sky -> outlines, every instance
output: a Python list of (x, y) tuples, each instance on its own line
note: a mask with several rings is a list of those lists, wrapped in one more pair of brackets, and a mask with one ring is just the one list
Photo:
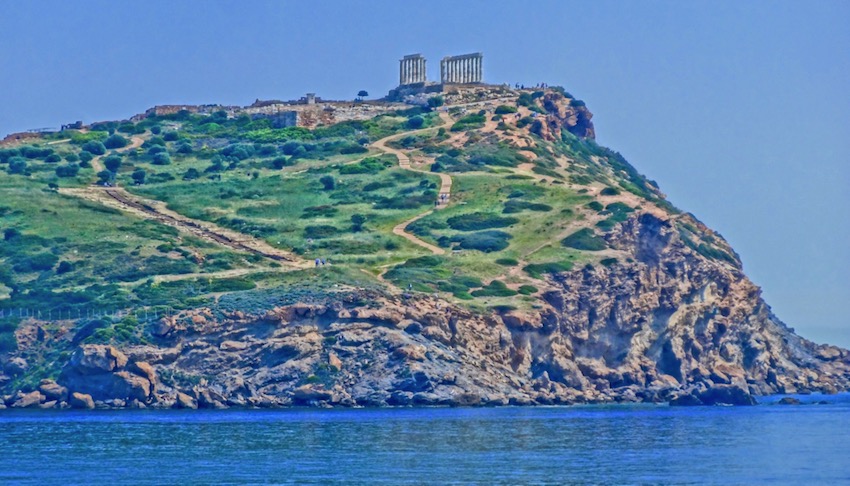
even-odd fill
[(758, 285), (777, 316), (810, 340), (850, 346), (850, 201), (850, 1), (657, 1), (415, 2), (162, 1), (142, 2), (86, 1), (0, 2), (0, 135), (70, 122), (122, 119), (157, 104), (250, 104), (256, 99), (295, 99), (310, 91), (329, 99), (352, 99), (361, 88), (380, 97), (398, 83), (398, 58), (420, 52), (428, 59), (429, 78), (438, 79), (442, 56), (483, 51), (485, 82), (562, 85), (592, 110), (599, 142), (622, 153), (638, 170), (657, 182), (672, 202), (721, 233), (741, 255), (746, 273)]

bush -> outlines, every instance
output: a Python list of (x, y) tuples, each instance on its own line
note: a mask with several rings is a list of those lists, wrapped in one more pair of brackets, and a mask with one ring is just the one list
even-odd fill
[(524, 267), (523, 269), (527, 274), (533, 278), (541, 278), (545, 274), (554, 274), (571, 270), (573, 266), (571, 262), (548, 262), (550, 263), (530, 264)]
[(597, 201), (591, 201), (585, 206), (588, 208), (595, 211), (599, 211), (603, 210), (603, 207), (601, 203)]
[(115, 149), (122, 148), (128, 145), (129, 141), (124, 137), (117, 134), (113, 134), (104, 140), (103, 143), (104, 147), (108, 149)]
[(75, 177), (78, 173), (80, 169), (80, 165), (71, 163), (66, 165), (56, 167), (55, 172), (58, 177)]
[(517, 108), (513, 106), (505, 105), (499, 105), (495, 110), (495, 114), (500, 115), (516, 113), (517, 112)]
[(55, 266), (58, 261), (58, 257), (50, 253), (45, 252), (25, 257), (18, 261), (13, 267), (14, 270), (19, 273), (24, 273), (49, 270)]
[(375, 157), (368, 157), (356, 163), (344, 165), (339, 169), (340, 174), (374, 174), (383, 170), (391, 165), (390, 163)]
[(408, 129), (418, 129), (423, 126), (425, 121), (422, 117), (417, 115), (408, 119), (406, 124)]
[(500, 258), (495, 260), (495, 263), (505, 266), (514, 266), (518, 265), (519, 261), (513, 258)]
[(327, 175), (320, 178), (319, 181), (322, 185), (325, 191), (326, 190), (333, 190), (335, 187), (335, 181), (333, 177), (328, 175)]
[(93, 154), (87, 151), (83, 150), (78, 154), (79, 160), (83, 163), (87, 164), (94, 158)]
[(303, 219), (308, 219), (318, 217), (332, 217), (339, 211), (332, 206), (326, 205), (321, 206), (317, 206), (309, 207), (305, 208), (303, 213), (301, 217)]
[(600, 195), (607, 196), (615, 196), (620, 194), (620, 192), (618, 189), (611, 187), (605, 187), (600, 191)]
[(444, 98), (441, 96), (435, 96), (430, 98), (427, 101), (428, 106), (433, 109), (444, 105)]
[(272, 167), (277, 170), (279, 170), (283, 168), (288, 165), (288, 159), (285, 157), (281, 156), (276, 158), (272, 160)]
[(9, 159), (8, 166), (8, 172), (11, 174), (23, 174), (27, 172), (28, 166), (26, 161), (23, 157), (17, 156)]
[(518, 288), (518, 292), (523, 295), (531, 295), (539, 291), (540, 290), (536, 287), (531, 285), (523, 285)]
[(471, 295), (478, 297), (498, 297), (513, 296), (517, 294), (517, 292), (509, 288), (501, 281), (497, 280), (493, 280), (490, 284), (478, 290), (471, 292)]
[(201, 174), (196, 168), (189, 168), (184, 174), (182, 178), (184, 181), (188, 181), (193, 180), (200, 178)]
[(167, 131), (169, 132), (164, 132), (162, 135), (162, 139), (165, 141), (171, 141), (169, 142), (177, 141), (179, 137), (178, 132), (174, 131)]
[(122, 163), (122, 159), (120, 155), (109, 155), (103, 159), (103, 163), (107, 170), (117, 173)]
[(504, 203), (504, 208), (502, 212), (506, 214), (517, 213), (526, 210), (541, 212), (551, 211), (553, 207), (546, 204), (540, 203), (534, 203), (518, 200), (510, 200)]
[(352, 232), (359, 232), (363, 230), (363, 226), (366, 221), (366, 216), (359, 214), (353, 214), (350, 219), (352, 223)]
[(461, 249), (476, 250), (487, 253), (496, 251), (500, 251), (508, 247), (508, 241), (513, 237), (509, 234), (501, 231), (493, 230), (461, 235), (457, 235), (451, 238), (451, 242), (456, 242)]
[(158, 153), (153, 156), (152, 163), (155, 165), (170, 165), (172, 161), (168, 153), (162, 152), (163, 153)]
[(140, 169), (136, 169), (131, 175), (131, 179), (132, 178), (135, 184), (140, 185), (144, 184), (146, 175), (146, 173), (143, 169), (139, 168)]
[(472, 231), (485, 229), (506, 227), (515, 224), (519, 221), (517, 218), (509, 217), (501, 217), (494, 214), (480, 212), (464, 214), (452, 217), (447, 220), (448, 225), (453, 229), (461, 231)]
[(161, 126), (157, 125), (153, 125), (155, 126), (151, 126), (150, 129), (151, 133), (155, 135), (159, 135), (162, 131), (162, 130)]
[(591, 228), (583, 228), (566, 237), (562, 242), (563, 246), (586, 251), (599, 251), (605, 249), (607, 246), (604, 240), (595, 234)]
[(92, 140), (87, 142), (82, 145), (82, 150), (94, 155), (103, 155), (106, 153), (106, 149), (105, 144), (101, 142), (96, 140)]
[(600, 261), (600, 264), (606, 267), (608, 267), (618, 262), (616, 258), (605, 258)]
[(54, 153), (49, 155), (43, 160), (47, 163), (56, 163), (61, 161), (63, 159), (57, 154)]
[(312, 239), (318, 239), (327, 238), (335, 236), (341, 232), (336, 227), (328, 225), (316, 225), (314, 226), (309, 226), (305, 227), (304, 232), (305, 238)]
[(63, 274), (71, 272), (74, 269), (73, 264), (67, 261), (61, 261), (56, 269), (56, 273), (59, 274)]

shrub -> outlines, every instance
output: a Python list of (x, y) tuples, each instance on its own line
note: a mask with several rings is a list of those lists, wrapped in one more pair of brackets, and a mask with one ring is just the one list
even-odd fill
[(451, 241), (456, 242), (461, 249), (476, 250), (488, 253), (496, 251), (500, 251), (508, 247), (508, 241), (512, 238), (510, 234), (501, 231), (493, 230), (461, 235), (457, 235), (451, 238)]
[(128, 145), (129, 141), (124, 137), (117, 134), (113, 134), (104, 140), (103, 143), (104, 147), (108, 149), (115, 149), (122, 148)]
[(73, 264), (67, 261), (61, 261), (56, 269), (56, 273), (59, 274), (64, 274), (70, 272), (74, 270)]
[(406, 124), (408, 129), (417, 129), (421, 128), (424, 124), (425, 119), (418, 115), (408, 119)]
[(363, 226), (366, 221), (366, 216), (359, 214), (355, 214), (350, 217), (352, 224), (352, 232), (359, 232), (363, 230)]
[(196, 168), (189, 168), (184, 174), (182, 178), (185, 181), (194, 180), (200, 178), (201, 174)]
[(600, 261), (600, 264), (606, 267), (608, 267), (618, 262), (616, 258), (605, 258)]
[(56, 167), (55, 172), (58, 177), (75, 177), (78, 173), (81, 167), (77, 164), (72, 163), (65, 165)]
[(25, 257), (18, 261), (13, 267), (14, 270), (19, 273), (26, 273), (36, 271), (43, 271), (48, 270), (54, 267), (58, 261), (58, 257), (50, 253), (43, 252)]
[(513, 106), (505, 105), (499, 105), (495, 110), (495, 114), (500, 115), (516, 113), (517, 112), (517, 108)]
[(504, 203), (504, 208), (502, 212), (506, 214), (517, 213), (526, 210), (542, 212), (552, 211), (553, 207), (546, 204), (540, 203), (531, 203), (526, 201), (514, 200), (510, 200)]
[(498, 297), (513, 296), (517, 294), (517, 292), (507, 287), (504, 282), (497, 280), (493, 280), (490, 284), (478, 290), (471, 292), (471, 295), (478, 297)]
[(66, 155), (65, 155), (64, 159), (68, 162), (78, 162), (80, 161), (80, 157), (76, 154), (75, 153), (71, 153)]
[(518, 265), (519, 261), (513, 258), (500, 258), (495, 260), (495, 263), (505, 266), (514, 266)]
[(603, 210), (603, 207), (601, 203), (597, 201), (591, 201), (585, 206), (588, 208), (595, 211), (599, 211)]
[(122, 159), (120, 155), (113, 155), (108, 156), (104, 158), (103, 162), (106, 169), (117, 173), (122, 163)]
[(82, 150), (94, 155), (103, 155), (106, 153), (106, 149), (105, 145), (101, 142), (96, 140), (92, 140), (87, 142), (82, 145)]
[(461, 231), (471, 231), (494, 228), (500, 228), (510, 226), (518, 222), (518, 218), (508, 217), (501, 217), (494, 214), (480, 212), (464, 214), (452, 217), (447, 220), (448, 225), (453, 229)]
[(309, 207), (305, 208), (301, 218), (306, 219), (317, 217), (332, 217), (339, 211), (332, 206), (326, 205), (322, 205), (318, 206)]
[(135, 184), (140, 185), (144, 184), (146, 175), (146, 173), (143, 169), (139, 168), (140, 169), (136, 169), (131, 175), (131, 179), (132, 178)]
[(162, 152), (163, 153), (158, 153), (153, 156), (152, 163), (155, 165), (170, 165), (172, 161), (168, 153)]
[(620, 194), (619, 190), (613, 187), (605, 187), (600, 191), (600, 195), (607, 196), (615, 196)]
[(49, 155), (43, 160), (47, 163), (56, 163), (61, 161), (63, 159), (57, 154), (54, 153)]
[(335, 187), (335, 181), (333, 177), (328, 175), (327, 175), (320, 178), (319, 181), (323, 186), (324, 190), (333, 190)]
[(444, 98), (441, 96), (435, 96), (430, 98), (427, 101), (428, 106), (433, 109), (444, 105)]
[(78, 154), (79, 160), (83, 163), (87, 164), (94, 158), (93, 154), (87, 151), (83, 150)]
[(573, 266), (571, 262), (547, 262), (549, 263), (534, 264), (530, 264), (524, 267), (523, 269), (527, 274), (533, 278), (541, 278), (545, 274), (553, 274), (571, 270)]
[(368, 157), (356, 163), (344, 165), (339, 170), (340, 174), (372, 174), (380, 172), (391, 165), (390, 163), (375, 157)]
[(169, 141), (173, 142), (178, 140), (179, 136), (178, 132), (174, 131), (167, 131), (169, 132), (164, 132), (162, 135), (162, 139), (165, 141)]
[(540, 290), (536, 287), (531, 285), (523, 285), (518, 288), (518, 293), (524, 295), (531, 295), (539, 291)]
[(150, 130), (152, 134), (157, 135), (159, 135), (162, 131), (162, 130), (161, 126), (157, 125), (153, 125), (155, 126), (151, 126)]
[(8, 166), (8, 172), (11, 174), (23, 174), (27, 172), (28, 166), (26, 161), (23, 157), (17, 156), (9, 159)]
[(313, 226), (309, 226), (305, 227), (304, 232), (305, 238), (314, 239), (319, 239), (332, 237), (338, 235), (339, 231), (336, 227), (328, 225), (317, 225)]
[(573, 248), (580, 250), (593, 251), (599, 251), (605, 249), (607, 246), (604, 240), (595, 234), (591, 228), (583, 228), (566, 237), (562, 242), (563, 246)]

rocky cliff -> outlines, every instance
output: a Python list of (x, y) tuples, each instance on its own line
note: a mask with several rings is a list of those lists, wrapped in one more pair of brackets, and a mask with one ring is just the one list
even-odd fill
[[(818, 346), (797, 336), (773, 315), (736, 263), (703, 257), (684, 242), (673, 222), (645, 212), (626, 221), (605, 237), (609, 247), (628, 256), (623, 262), (559, 273), (535, 312), (478, 313), (426, 296), (369, 292), (347, 293), (316, 304), (296, 304), (253, 316), (238, 312), (217, 316), (204, 308), (159, 320), (151, 330), (156, 342), (117, 349), (106, 345), (83, 345), (73, 353), (56, 381), (45, 380), (33, 391), (4, 396), (4, 404), (13, 407), (194, 407), (359, 406), (559, 404), (582, 402), (661, 401), (688, 404), (725, 402), (754, 403), (752, 395), (817, 391), (829, 393), (850, 387), (850, 352), (833, 346)], [(32, 320), (19, 330), (22, 355), (75, 337), (60, 330), (52, 336)], [(14, 375), (27, 365), (19, 356), (6, 361), (6, 374)]]

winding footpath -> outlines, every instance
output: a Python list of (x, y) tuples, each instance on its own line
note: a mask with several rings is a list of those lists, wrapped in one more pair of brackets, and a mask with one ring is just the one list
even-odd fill
[[(395, 226), (391, 232), (396, 235), (404, 238), (412, 243), (428, 250), (437, 255), (446, 254), (445, 250), (422, 240), (406, 231), (407, 226), (418, 220), (431, 214), (436, 210), (446, 207), (450, 199), (451, 194), (452, 180), (450, 176), (439, 172), (441, 183), (438, 199), (435, 209), (430, 209), (413, 217)], [(404, 137), (437, 129), (441, 127), (430, 127), (428, 128), (392, 135), (374, 142), (372, 147), (386, 154), (394, 155), (398, 160), (399, 167), (406, 170), (427, 174), (433, 174), (432, 172), (412, 167), (409, 156), (402, 151), (386, 146), (387, 143)], [(441, 111), (439, 115), (445, 126), (450, 126), (453, 121), (447, 113)]]

